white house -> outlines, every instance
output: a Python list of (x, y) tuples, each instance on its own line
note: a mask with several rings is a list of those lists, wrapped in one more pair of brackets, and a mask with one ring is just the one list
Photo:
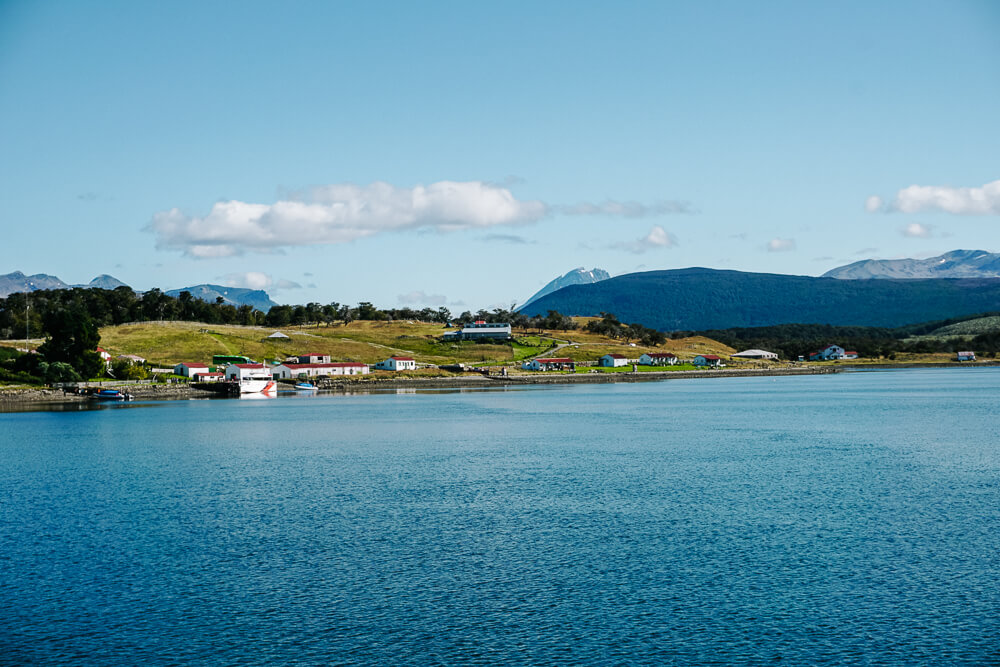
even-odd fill
[(146, 363), (146, 359), (141, 357), (141, 356), (129, 354), (123, 354), (116, 357), (117, 359), (127, 361), (131, 363), (141, 365)]
[(97, 346), (96, 350), (106, 367), (110, 369), (111, 365), (111, 354), (102, 348)]
[(273, 378), (272, 370), (263, 364), (231, 364), (226, 367), (225, 375), (225, 379), (230, 381), (235, 380), (241, 381), (246, 380), (259, 380), (263, 379), (270, 380)]
[(810, 353), (809, 358), (810, 361), (826, 360), (835, 360), (845, 358), (845, 349), (837, 345), (828, 345), (820, 350)]
[(205, 373), (209, 372), (209, 368), (207, 364), (197, 363), (181, 362), (174, 366), (173, 373), (179, 375), (190, 378), (193, 378), (196, 373)]
[(974, 352), (970, 351), (958, 351), (957, 354), (957, 360), (961, 362), (966, 361), (975, 361), (976, 359)]
[(464, 326), (461, 331), (445, 333), (442, 337), (445, 341), (456, 340), (463, 340), (490, 339), (509, 340), (512, 336), (512, 326), (508, 323), (488, 323), (478, 319), (476, 322)]
[(779, 356), (775, 353), (758, 349), (749, 349), (733, 354), (731, 358), (742, 359), (760, 359), (777, 360)]
[(569, 358), (544, 358), (540, 359), (535, 359), (522, 363), (522, 370), (541, 371), (566, 370), (572, 371), (575, 370), (575, 362)]
[(629, 362), (628, 358), (622, 355), (614, 353), (610, 353), (601, 357), (598, 363), (603, 367), (618, 367), (627, 366)]
[(225, 374), (222, 372), (206, 372), (204, 373), (196, 373), (192, 378), (197, 382), (216, 382), (221, 381), (225, 378)]
[(857, 359), (859, 356), (857, 352), (850, 350), (846, 350), (843, 357), (845, 359)]
[(302, 364), (318, 364), (331, 363), (331, 358), (329, 354), (315, 353), (307, 353), (300, 355), (296, 355), (297, 363)]
[(375, 365), (376, 370), (398, 371), (411, 370), (416, 370), (416, 362), (413, 358), (393, 356)]
[(675, 365), (678, 363), (678, 359), (673, 353), (645, 353), (640, 356), (638, 362), (640, 365), (651, 366), (658, 366)]
[(724, 366), (720, 357), (716, 355), (708, 354), (703, 355), (698, 355), (692, 360), (692, 364), (696, 366), (713, 367), (720, 368)]
[(369, 373), (369, 368), (367, 364), (352, 362), (335, 362), (331, 363), (301, 364), (286, 363), (273, 367), (274, 377), (278, 379), (297, 379), (303, 377), (358, 375)]

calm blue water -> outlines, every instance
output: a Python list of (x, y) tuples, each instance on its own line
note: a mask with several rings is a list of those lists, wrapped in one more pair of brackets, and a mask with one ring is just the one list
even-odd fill
[(488, 391), (171, 402), (87, 411), (0, 414), (0, 662), (17, 664), (256, 663), (359, 664), (641, 664), (736, 663), (980, 664), (1000, 662), (1000, 369), (862, 373), (794, 378), (720, 379)]

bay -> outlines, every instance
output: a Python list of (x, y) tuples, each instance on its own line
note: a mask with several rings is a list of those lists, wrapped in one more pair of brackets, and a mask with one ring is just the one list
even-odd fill
[(260, 401), (214, 400), (127, 404), (83, 411), (0, 414), (0, 662), (11, 664), (729, 664), (985, 664), (1000, 661), (1000, 535), (1000, 372), (993, 368), (847, 373), (827, 376), (699, 379), (649, 383), (313, 396)]

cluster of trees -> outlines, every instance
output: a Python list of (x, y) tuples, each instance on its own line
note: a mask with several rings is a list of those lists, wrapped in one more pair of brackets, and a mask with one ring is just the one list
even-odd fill
[(97, 327), (87, 312), (78, 303), (70, 306), (45, 311), (42, 315), (42, 327), (48, 339), (38, 348), (38, 354), (25, 354), (12, 350), (5, 350), (0, 362), (0, 378), (24, 382), (52, 382), (75, 381), (97, 377), (104, 372), (105, 364), (96, 351), (100, 339)]
[(628, 342), (635, 341), (647, 346), (657, 346), (663, 344), (666, 339), (666, 335), (659, 331), (648, 328), (638, 323), (625, 324), (620, 322), (614, 314), (602, 311), (600, 320), (592, 320), (585, 325), (585, 330)]
[(861, 358), (894, 358), (897, 353), (950, 353), (970, 349), (983, 356), (995, 356), (1000, 350), (1000, 332), (984, 333), (971, 338), (955, 336), (912, 339), (913, 336), (924, 335), (942, 327), (968, 318), (956, 319), (897, 328), (862, 327), (809, 324), (788, 324), (763, 327), (720, 329), (696, 331), (679, 331), (672, 333), (673, 338), (697, 335), (708, 337), (738, 349), (759, 348), (774, 352), (784, 359), (796, 359), (800, 356), (807, 358), (810, 353), (834, 343), (847, 349), (857, 351)]
[(182, 292), (179, 297), (171, 297), (156, 289), (137, 295), (131, 288), (123, 286), (113, 290), (78, 288), (40, 291), (29, 293), (16, 293), (0, 300), (0, 338), (37, 337), (46, 335), (45, 319), (50, 312), (68, 309), (86, 313), (98, 327), (141, 321), (170, 320), (193, 321), (224, 324), (264, 324), (265, 314), (249, 306), (233, 306), (222, 302), (210, 303), (194, 298), (187, 292)]

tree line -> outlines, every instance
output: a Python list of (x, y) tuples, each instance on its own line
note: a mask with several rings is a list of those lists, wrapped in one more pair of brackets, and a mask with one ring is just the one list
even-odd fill
[(972, 336), (950, 336), (918, 338), (947, 325), (984, 316), (982, 315), (965, 317), (893, 328), (807, 324), (788, 324), (758, 327), (673, 332), (671, 337), (704, 336), (738, 349), (757, 348), (777, 353), (781, 358), (793, 360), (801, 356), (808, 359), (810, 353), (817, 351), (830, 344), (835, 344), (858, 353), (861, 358), (893, 358), (900, 353), (953, 353), (963, 350), (971, 350), (982, 356), (991, 357), (1000, 352), (1000, 332), (987, 332)]

